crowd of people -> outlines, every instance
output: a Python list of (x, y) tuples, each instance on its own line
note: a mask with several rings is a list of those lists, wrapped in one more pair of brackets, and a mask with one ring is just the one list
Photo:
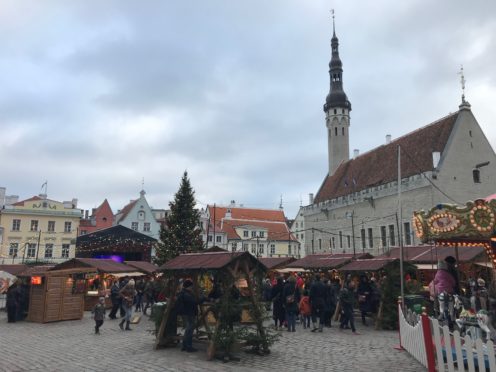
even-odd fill
[(340, 309), (340, 329), (351, 329), (353, 334), (357, 334), (355, 328), (353, 311), (357, 302), (361, 315), (363, 324), (367, 325), (366, 316), (375, 313), (380, 301), (380, 293), (379, 288), (374, 277), (370, 278), (363, 273), (359, 278), (358, 285), (350, 275), (343, 281), (336, 275), (327, 276), (319, 274), (305, 276), (303, 273), (292, 274), (285, 278), (282, 276), (272, 279), (265, 279), (262, 295), (267, 304), (272, 303), (272, 311), (275, 329), (281, 330), (286, 328), (288, 332), (295, 332), (297, 319), (304, 329), (308, 329), (312, 332), (323, 332), (324, 327), (330, 327), (338, 305)]

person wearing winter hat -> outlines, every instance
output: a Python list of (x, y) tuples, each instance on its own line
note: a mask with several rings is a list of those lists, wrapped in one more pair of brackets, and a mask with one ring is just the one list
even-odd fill
[(122, 305), (125, 311), (125, 316), (119, 324), (120, 329), (124, 331), (124, 322), (126, 322), (126, 326), (125, 330), (131, 331), (130, 324), (133, 307), (134, 297), (136, 293), (135, 288), (135, 283), (132, 278), (120, 291), (119, 293), (122, 299)]

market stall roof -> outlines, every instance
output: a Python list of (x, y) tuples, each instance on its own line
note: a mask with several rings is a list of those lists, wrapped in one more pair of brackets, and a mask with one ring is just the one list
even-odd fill
[(57, 265), (51, 270), (57, 270), (73, 268), (80, 267), (91, 267), (97, 269), (99, 272), (112, 274), (113, 273), (131, 273), (136, 272), (136, 268), (108, 259), (81, 258), (74, 258), (63, 263)]
[(295, 261), (287, 265), (288, 268), (320, 269), (336, 269), (353, 260), (354, 259), (367, 259), (373, 257), (367, 253), (365, 254), (359, 254), (355, 255), (351, 254), (317, 254), (309, 255), (301, 259)]
[(228, 252), (227, 250), (222, 248), (218, 246), (213, 246), (203, 251), (204, 253), (211, 252)]
[(150, 262), (146, 261), (125, 261), (125, 264), (134, 268), (144, 273), (148, 274), (152, 274), (158, 271), (159, 267), (156, 265)]
[(285, 267), (296, 260), (294, 257), (261, 257), (263, 258), (259, 258), (259, 261), (267, 267), (267, 269), (271, 270)]
[[(423, 263), (428, 264), (432, 263), (436, 264), (440, 260), (444, 260), (446, 257), (451, 256), (456, 257), (456, 249), (452, 246), (435, 246), (425, 245), (427, 246), (404, 247), (403, 250), (404, 261), (415, 263)], [(458, 250), (458, 256), (460, 263), (468, 262), (481, 261), (481, 256), (485, 256), (485, 248), (482, 246), (475, 246), (469, 247), (461, 246), (457, 248)], [(400, 253), (399, 248), (392, 248), (389, 253), (378, 257), (379, 258), (400, 258)]]
[(0, 266), (0, 271), (4, 271), (10, 273), (11, 275), (18, 276), (16, 275), (24, 271), (28, 268), (28, 265), (22, 264), (3, 264), (1, 265)]
[(83, 235), (77, 237), (77, 245), (79, 249), (91, 248), (94, 244), (98, 243), (101, 245), (109, 244), (108, 242), (113, 244), (120, 243), (128, 243), (130, 242), (139, 244), (142, 243), (149, 243), (156, 242), (156, 239), (129, 228), (122, 225), (118, 225), (95, 231), (91, 233)]
[(23, 271), (17, 274), (16, 276), (21, 277), (28, 277), (37, 275), (41, 275), (55, 267), (53, 266), (55, 265), (41, 265), (37, 266), (29, 266)]
[(349, 263), (345, 265), (338, 270), (343, 271), (374, 271), (383, 270), (385, 267), (394, 262), (399, 262), (399, 259), (387, 258), (374, 258), (372, 259), (358, 259)]
[(159, 271), (190, 271), (213, 270), (220, 270), (224, 268), (238, 260), (248, 260), (251, 264), (251, 266), (258, 266), (265, 270), (267, 269), (264, 265), (248, 252), (208, 252), (206, 253), (196, 253), (182, 254), (167, 262), (159, 268)]

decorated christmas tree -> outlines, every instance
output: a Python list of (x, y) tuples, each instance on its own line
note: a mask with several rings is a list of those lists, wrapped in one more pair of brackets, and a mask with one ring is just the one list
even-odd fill
[(182, 253), (201, 251), (203, 244), (201, 236), (200, 219), (199, 211), (195, 207), (194, 192), (190, 184), (186, 170), (183, 175), (179, 189), (175, 195), (174, 200), (169, 203), (170, 211), (166, 226), (161, 226), (160, 237), (160, 241), (157, 247), (155, 262), (160, 265), (177, 256)]

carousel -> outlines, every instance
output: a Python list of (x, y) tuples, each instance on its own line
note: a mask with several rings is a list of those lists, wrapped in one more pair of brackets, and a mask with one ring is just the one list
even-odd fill
[[(496, 333), (493, 326), (496, 319), (496, 283), (495, 278), (496, 258), (496, 199), (487, 198), (467, 202), (464, 207), (446, 204), (440, 204), (429, 210), (414, 212), (413, 221), (414, 229), (418, 238), (424, 243), (433, 245), (437, 249), (451, 248), (452, 255), (439, 260), (439, 265), (446, 263), (456, 279), (456, 289), (454, 295), (443, 293), (433, 293), (431, 286), (431, 297), (436, 305), (437, 315), (440, 320), (446, 320), (451, 327), (456, 325), (462, 333), (468, 330), (473, 332), (474, 336), (494, 339)], [(464, 249), (478, 249), (483, 248), (486, 254), (485, 260), (469, 267), (460, 263), (460, 247)]]

